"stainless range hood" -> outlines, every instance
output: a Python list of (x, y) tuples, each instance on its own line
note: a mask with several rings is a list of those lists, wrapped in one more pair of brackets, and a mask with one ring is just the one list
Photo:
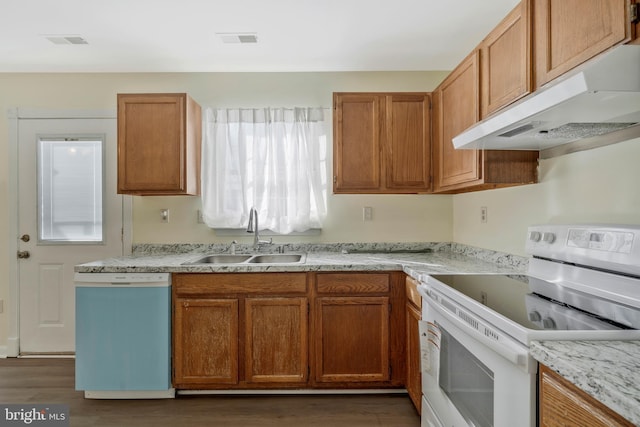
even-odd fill
[(591, 148), (598, 145), (599, 139), (615, 142), (640, 136), (640, 45), (623, 45), (603, 54), (492, 116), (478, 123), (453, 139), (453, 147), (463, 149), (533, 150), (544, 150), (570, 143), (580, 144), (584, 141)]

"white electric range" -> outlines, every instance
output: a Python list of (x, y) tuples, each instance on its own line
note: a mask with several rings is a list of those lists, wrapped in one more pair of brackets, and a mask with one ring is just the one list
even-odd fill
[(515, 426), (536, 427), (536, 390), (537, 364), (529, 354), (529, 343), (534, 340), (640, 340), (640, 226), (582, 225), (543, 225), (530, 227), (527, 236), (526, 251), (532, 255), (527, 273), (523, 275), (484, 274), (480, 275), (430, 275), (418, 286), (424, 300), (421, 327), (423, 386), (423, 406), (422, 425), (455, 427), (480, 426), (510, 427)]

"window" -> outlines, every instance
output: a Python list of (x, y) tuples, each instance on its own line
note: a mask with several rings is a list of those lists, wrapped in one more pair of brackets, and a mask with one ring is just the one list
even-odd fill
[(103, 243), (103, 181), (102, 177), (103, 167), (103, 140), (99, 138), (76, 139), (64, 138), (46, 138), (40, 137), (38, 141), (38, 237), (40, 242), (80, 242)]
[(246, 228), (250, 207), (255, 207), (259, 213), (260, 229), (267, 229), (284, 234), (321, 227), (326, 215), (327, 177), (327, 138), (324, 108), (314, 108), (216, 109), (207, 108), (205, 112), (205, 126), (202, 161), (202, 193), (203, 219), (208, 226), (214, 228)]

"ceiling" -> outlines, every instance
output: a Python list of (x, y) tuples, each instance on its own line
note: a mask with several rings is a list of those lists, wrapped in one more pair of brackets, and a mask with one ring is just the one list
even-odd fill
[[(517, 4), (516, 0), (192, 0), (0, 0), (0, 72), (229, 72), (449, 70), (456, 66), (502, 18)], [(258, 44), (224, 44), (217, 33), (257, 33)], [(53, 44), (44, 36), (81, 36), (88, 44)]]

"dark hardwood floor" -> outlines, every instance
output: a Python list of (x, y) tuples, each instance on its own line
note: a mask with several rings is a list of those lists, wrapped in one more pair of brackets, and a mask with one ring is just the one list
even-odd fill
[(420, 418), (406, 395), (306, 395), (228, 396), (212, 395), (180, 396), (175, 399), (161, 400), (98, 400), (84, 399), (83, 393), (74, 389), (74, 359), (23, 359), (9, 358), (0, 360), (0, 403), (57, 403), (70, 405), (70, 426), (199, 426), (234, 426), (251, 427), (280, 426), (367, 427), (380, 426), (399, 427), (420, 425)]

